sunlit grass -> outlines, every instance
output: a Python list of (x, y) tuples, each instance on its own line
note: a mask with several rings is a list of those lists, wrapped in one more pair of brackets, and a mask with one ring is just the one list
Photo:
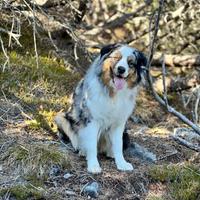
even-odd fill
[(185, 164), (169, 165), (165, 165), (152, 167), (149, 172), (150, 177), (153, 181), (160, 182), (167, 184), (167, 193), (173, 198), (171, 199), (180, 200), (195, 200), (199, 199), (200, 195), (200, 172), (199, 167), (191, 164), (183, 163)]

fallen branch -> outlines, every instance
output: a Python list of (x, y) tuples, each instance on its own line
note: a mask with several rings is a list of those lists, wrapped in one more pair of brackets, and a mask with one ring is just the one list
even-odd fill
[(6, 57), (6, 60), (4, 64), (3, 63), (3, 67), (2, 71), (4, 72), (7, 65), (8, 67), (10, 64), (10, 59), (7, 53), (7, 51), (4, 46), (3, 40), (2, 39), (0, 35), (0, 38), (1, 48), (3, 52), (5, 57)]
[[(200, 54), (196, 55), (165, 55), (165, 64), (171, 66), (199, 66), (200, 64)], [(156, 54), (153, 59), (152, 64), (153, 65), (161, 65), (162, 63), (162, 59), (161, 61), (162, 55), (158, 54)]]
[(119, 27), (126, 23), (129, 19), (137, 16), (139, 12), (143, 10), (143, 9), (149, 5), (150, 4), (144, 4), (142, 5), (133, 12), (131, 13), (127, 13), (119, 17), (118, 17), (115, 19), (104, 24), (103, 24), (102, 28), (106, 28), (110, 29), (114, 27)]
[[(200, 152), (200, 145), (197, 143), (199, 143), (198, 138), (200, 141), (200, 136), (196, 135), (195, 132), (190, 129), (184, 128), (177, 128), (179, 129), (175, 129), (173, 136), (172, 134), (173, 139), (179, 143), (180, 144), (189, 148), (198, 152)], [(196, 139), (196, 143), (190, 141), (193, 140)]]
[[(157, 94), (154, 88), (151, 73), (150, 75), (150, 71), (153, 55), (154, 55), (155, 45), (157, 37), (157, 33), (159, 28), (159, 22), (163, 7), (164, 3), (164, 0), (162, 0), (159, 2), (159, 6), (156, 17), (155, 18), (155, 27), (152, 37), (150, 34), (150, 43), (149, 50), (148, 61), (146, 66), (147, 70), (147, 80), (149, 84), (150, 90), (155, 99), (163, 106), (171, 113), (177, 117), (192, 128), (192, 129), (196, 131), (196, 133), (200, 135), (200, 128), (199, 126), (195, 124), (182, 114), (175, 110), (172, 106), (168, 105), (164, 99)], [(148, 29), (152, 30), (151, 29), (153, 18), (152, 19), (150, 22), (150, 28)], [(151, 35), (151, 32), (150, 33)]]
[(184, 139), (180, 138), (182, 137), (177, 136), (173, 136), (174, 140), (178, 142), (180, 144), (189, 148), (198, 152), (200, 152), (200, 147), (189, 142)]

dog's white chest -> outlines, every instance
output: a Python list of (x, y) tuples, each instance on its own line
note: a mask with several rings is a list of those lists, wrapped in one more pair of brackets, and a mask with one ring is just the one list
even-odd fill
[(87, 105), (91, 113), (93, 118), (101, 123), (105, 128), (110, 126), (119, 124), (120, 123), (126, 122), (128, 117), (129, 117), (132, 112), (135, 105), (135, 100), (137, 91), (136, 87), (134, 90), (130, 90), (126, 89), (116, 92), (118, 93), (113, 97), (109, 97), (109, 96), (102, 93), (102, 91), (98, 91), (98, 87), (92, 94), (88, 100)]

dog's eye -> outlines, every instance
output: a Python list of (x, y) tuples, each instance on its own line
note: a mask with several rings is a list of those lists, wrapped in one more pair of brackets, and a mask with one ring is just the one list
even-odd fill
[(129, 63), (128, 64), (130, 68), (134, 68), (135, 67), (135, 63), (131, 60), (127, 62)]

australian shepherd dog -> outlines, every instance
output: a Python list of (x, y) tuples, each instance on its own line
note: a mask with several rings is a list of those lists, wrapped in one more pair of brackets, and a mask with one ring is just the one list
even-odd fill
[(123, 154), (123, 135), (126, 123), (135, 106), (136, 96), (142, 77), (142, 70), (146, 63), (146, 58), (143, 53), (134, 48), (127, 46), (128, 45), (114, 44), (102, 48), (99, 56), (94, 61), (89, 68), (84, 78), (78, 84), (73, 95), (73, 103), (67, 113), (60, 113), (56, 116), (55, 121), (58, 127), (59, 132), (67, 136), (70, 140), (74, 149), (78, 150), (80, 154), (86, 156), (88, 172), (95, 173), (101, 173), (101, 168), (96, 155), (101, 152), (114, 159), (118, 170), (127, 171), (133, 170), (133, 165), (125, 160)]

